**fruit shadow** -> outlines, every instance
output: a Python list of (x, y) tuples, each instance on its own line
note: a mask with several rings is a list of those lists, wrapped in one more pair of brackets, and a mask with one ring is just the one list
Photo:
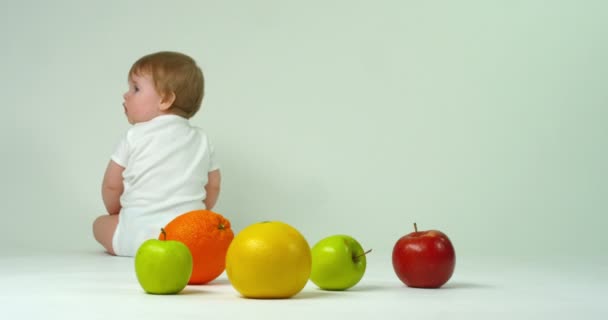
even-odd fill
[(346, 290), (340, 291), (332, 291), (335, 292), (362, 292), (379, 291), (384, 290), (387, 288), (379, 285), (372, 285), (366, 284), (364, 285), (357, 285), (353, 287)]
[(333, 294), (334, 292), (318, 290), (316, 291), (302, 291), (295, 295), (289, 298), (257, 298), (245, 297), (241, 295), (238, 296), (239, 298), (247, 300), (274, 300), (278, 301), (297, 300), (315, 299), (327, 297)]
[(316, 290), (312, 291), (303, 291), (291, 298), (296, 300), (307, 299), (311, 299), (322, 298), (330, 296), (336, 293), (334, 292), (319, 290)]
[(495, 285), (484, 283), (460, 282), (450, 282), (441, 287), (440, 289), (450, 289), (448, 290), (457, 289), (491, 289), (496, 287)]
[(192, 285), (195, 286), (219, 286), (230, 285), (230, 281), (227, 279), (216, 279), (208, 283), (199, 285)]
[(383, 287), (378, 285), (360, 285), (344, 290), (327, 290), (316, 288), (314, 290), (310, 291), (303, 292), (297, 295), (307, 296), (314, 298), (321, 298), (331, 296), (339, 296), (346, 295), (350, 293), (353, 294), (357, 292), (364, 292), (379, 291), (387, 289)]
[(205, 295), (210, 293), (207, 291), (199, 290), (194, 288), (188, 287), (187, 287), (181, 291), (178, 295)]

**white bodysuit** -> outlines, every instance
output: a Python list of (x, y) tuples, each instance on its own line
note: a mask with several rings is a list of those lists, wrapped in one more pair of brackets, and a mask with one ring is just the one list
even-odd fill
[(213, 157), (213, 148), (204, 132), (199, 128), (190, 125), (188, 119), (175, 115), (163, 115), (143, 123), (138, 123), (128, 130), (111, 157), (112, 161), (125, 168), (123, 175), (124, 190), (120, 200), (122, 208), (119, 214), (119, 222), (113, 238), (113, 249), (118, 256), (134, 256), (141, 244), (148, 239), (159, 237), (160, 229), (176, 217), (186, 212), (205, 208), (203, 201), (206, 197), (205, 187), (208, 180), (208, 172), (219, 169)]

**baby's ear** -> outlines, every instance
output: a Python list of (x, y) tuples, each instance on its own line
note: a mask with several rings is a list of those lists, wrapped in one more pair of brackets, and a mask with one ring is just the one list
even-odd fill
[(172, 92), (162, 96), (160, 108), (162, 111), (166, 111), (169, 110), (175, 101), (176, 97), (174, 92)]

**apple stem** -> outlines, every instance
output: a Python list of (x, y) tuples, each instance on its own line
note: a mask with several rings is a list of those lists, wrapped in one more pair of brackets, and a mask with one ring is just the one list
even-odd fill
[(163, 240), (166, 241), (166, 236), (167, 238), (166, 232), (164, 228), (161, 228), (161, 232), (163, 236)]
[(357, 256), (355, 256), (355, 260), (356, 260), (361, 257), (366, 255), (372, 251), (372, 249), (369, 249), (369, 250)]
[(414, 225), (415, 232), (418, 232), (417, 228), (417, 224), (415, 222)]

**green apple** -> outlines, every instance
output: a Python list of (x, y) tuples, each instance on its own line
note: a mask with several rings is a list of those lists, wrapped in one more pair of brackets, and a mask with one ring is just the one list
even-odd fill
[(320, 288), (326, 290), (345, 290), (352, 287), (358, 283), (364, 275), (366, 268), (366, 256), (371, 250), (365, 252), (359, 242), (350, 236), (346, 235), (334, 235), (325, 238), (316, 243), (311, 250), (312, 254), (312, 267), (310, 279), (314, 283)]
[[(178, 293), (185, 288), (191, 276), (193, 265), (193, 261), (191, 253), (187, 246), (180, 241), (149, 239), (139, 247), (135, 257), (135, 269), (138, 281), (146, 293), (153, 294), (174, 294)], [(166, 238), (165, 229), (161, 229), (162, 233)]]

